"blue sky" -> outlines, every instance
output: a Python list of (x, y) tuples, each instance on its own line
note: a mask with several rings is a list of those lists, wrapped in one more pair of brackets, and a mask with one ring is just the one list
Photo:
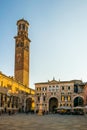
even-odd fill
[(34, 88), (34, 83), (38, 82), (42, 82), (50, 80), (52, 80), (54, 76), (56, 80), (65, 80), (82, 79), (83, 81), (87, 81), (87, 0), (0, 0), (0, 54), (0, 71), (9, 76), (13, 76), (14, 74), (14, 64), (15, 46), (15, 42), (14, 38), (17, 34), (17, 28), (16, 24), (17, 20), (23, 18), (29, 22), (30, 24), (29, 33), (29, 37), (32, 41), (30, 45), (30, 84), (31, 88)]

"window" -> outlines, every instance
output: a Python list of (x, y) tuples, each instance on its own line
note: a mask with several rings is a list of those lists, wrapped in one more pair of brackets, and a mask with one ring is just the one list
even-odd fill
[(19, 44), (16, 44), (16, 47), (19, 47)]
[(54, 95), (56, 95), (56, 92), (54, 92)]
[(23, 47), (23, 43), (21, 41), (20, 46)]
[(51, 90), (51, 86), (49, 86), (49, 92)]
[(38, 103), (40, 101), (40, 97), (38, 95)]
[(45, 91), (48, 89), (45, 87), (43, 87), (42, 90)]
[(53, 92), (51, 92), (51, 95), (53, 95)]
[(46, 90), (47, 90), (46, 86), (45, 89)]
[(77, 93), (78, 93), (78, 85), (76, 83), (74, 86), (74, 92)]
[(21, 30), (21, 23), (19, 26), (19, 30)]
[(22, 43), (18, 43), (17, 42), (16, 47), (23, 47), (23, 43), (21, 42)]
[(62, 86), (62, 90), (64, 90), (64, 86)]
[(59, 88), (57, 84), (56, 89), (58, 89)]
[(70, 86), (68, 86), (68, 90), (70, 90)]
[(72, 100), (71, 99), (71, 96), (68, 96), (68, 101)]
[(43, 101), (45, 101), (46, 97), (44, 95), (43, 97)]
[(38, 91), (38, 88), (35, 89)]
[(65, 95), (65, 101), (69, 100), (68, 99), (67, 95), (66, 97)]
[(22, 26), (23, 30), (25, 30), (25, 25), (23, 23)]
[(41, 88), (39, 88), (39, 91), (41, 91)]
[(64, 99), (64, 96), (61, 96), (61, 101), (64, 101), (65, 97)]

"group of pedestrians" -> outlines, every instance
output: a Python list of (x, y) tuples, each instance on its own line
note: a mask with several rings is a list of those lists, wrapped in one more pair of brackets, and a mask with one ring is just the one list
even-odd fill
[(17, 113), (17, 111), (7, 110), (9, 111), (5, 111), (1, 110), (3, 111), (0, 110), (0, 116), (4, 114), (8, 114), (9, 116)]

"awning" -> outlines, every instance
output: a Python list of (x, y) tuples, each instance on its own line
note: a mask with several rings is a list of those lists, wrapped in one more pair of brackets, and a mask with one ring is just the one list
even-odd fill
[(68, 110), (72, 108), (67, 106), (66, 106), (62, 106), (55, 109), (63, 109)]
[(76, 106), (78, 107), (73, 107), (73, 109), (84, 109), (84, 107)]

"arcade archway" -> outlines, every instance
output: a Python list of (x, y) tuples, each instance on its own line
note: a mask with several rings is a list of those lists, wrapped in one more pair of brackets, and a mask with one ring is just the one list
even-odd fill
[(83, 98), (79, 96), (80, 97), (76, 97), (74, 100), (74, 107), (78, 106), (82, 106), (80, 107), (84, 106), (84, 102)]
[(49, 112), (54, 112), (55, 108), (59, 107), (58, 106), (58, 102), (57, 98), (53, 97), (51, 99), (50, 97), (49, 104)]
[(26, 111), (29, 112), (31, 111), (32, 105), (32, 98), (27, 98), (26, 101)]

